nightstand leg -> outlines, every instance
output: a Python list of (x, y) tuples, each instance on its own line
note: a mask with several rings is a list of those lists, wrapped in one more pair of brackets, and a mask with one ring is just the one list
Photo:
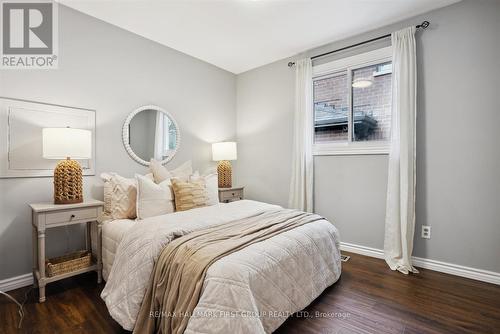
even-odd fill
[(45, 295), (45, 284), (46, 286), (45, 279), (45, 230), (39, 230), (38, 233), (38, 266), (40, 277), (38, 282), (39, 288), (39, 302), (43, 302), (46, 300)]
[(46, 301), (45, 292), (45, 286), (42, 286), (40, 283), (39, 285), (39, 302), (42, 303)]
[(35, 289), (38, 285), (36, 274), (36, 271), (38, 267), (38, 246), (37, 231), (36, 227), (32, 226), (32, 242), (33, 262), (33, 267), (32, 271), (33, 275), (33, 280)]
[(99, 222), (95, 222), (96, 225), (97, 223), (97, 238), (96, 242), (97, 248), (96, 252), (97, 256), (97, 267), (98, 283), (99, 285), (102, 281), (102, 231), (102, 226)]

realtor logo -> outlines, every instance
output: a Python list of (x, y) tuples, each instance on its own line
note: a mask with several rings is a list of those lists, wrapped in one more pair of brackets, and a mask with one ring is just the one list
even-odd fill
[(49, 0), (42, 1), (42, 0), (26, 2), (12, 1), (1, 1), (2, 35), (1, 33), (2, 43), (2, 57), (1, 68), (27, 69), (57, 68), (57, 4)]

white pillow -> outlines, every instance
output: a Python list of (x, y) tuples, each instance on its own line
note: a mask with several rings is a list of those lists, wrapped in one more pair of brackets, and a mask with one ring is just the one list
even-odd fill
[(187, 181), (193, 172), (191, 159), (187, 161), (178, 167), (170, 171), (165, 167), (158, 160), (152, 159), (150, 161), (150, 170), (154, 177), (155, 182), (160, 183), (170, 178), (175, 177), (183, 181)]
[(188, 181), (189, 177), (193, 172), (192, 165), (192, 161), (188, 160), (178, 167), (170, 171), (173, 177), (184, 181)]
[(209, 200), (209, 204), (207, 205), (214, 205), (219, 203), (218, 182), (218, 173), (215, 173), (204, 176)]
[(212, 173), (207, 175), (201, 176), (200, 176), (198, 171), (196, 171), (190, 176), (189, 180), (191, 181), (195, 181), (200, 179), (204, 179), (206, 187), (208, 198), (207, 206), (208, 205), (214, 205), (219, 203), (218, 190), (218, 174), (216, 173)]
[(154, 177), (154, 182), (159, 183), (172, 177), (171, 173), (157, 160), (155, 159), (151, 159), (150, 162), (150, 170)]
[(140, 175), (136, 175), (137, 185), (137, 197), (136, 210), (138, 219), (144, 219), (149, 217), (161, 215), (174, 212), (175, 210), (175, 205), (173, 192), (171, 186), (170, 178), (158, 184), (154, 183), (152, 180)]

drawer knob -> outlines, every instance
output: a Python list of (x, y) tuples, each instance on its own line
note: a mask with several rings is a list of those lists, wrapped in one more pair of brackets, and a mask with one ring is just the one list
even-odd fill
[(75, 217), (75, 215), (73, 213), (70, 217), (70, 219), (76, 218)]

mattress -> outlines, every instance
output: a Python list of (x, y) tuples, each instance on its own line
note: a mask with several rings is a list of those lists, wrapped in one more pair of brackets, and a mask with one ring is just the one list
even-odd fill
[(105, 222), (102, 227), (102, 257), (103, 267), (102, 271), (103, 279), (107, 281), (110, 272), (114, 261), (116, 252), (119, 244), (127, 231), (133, 226), (137, 224), (135, 220), (127, 219), (118, 219)]

